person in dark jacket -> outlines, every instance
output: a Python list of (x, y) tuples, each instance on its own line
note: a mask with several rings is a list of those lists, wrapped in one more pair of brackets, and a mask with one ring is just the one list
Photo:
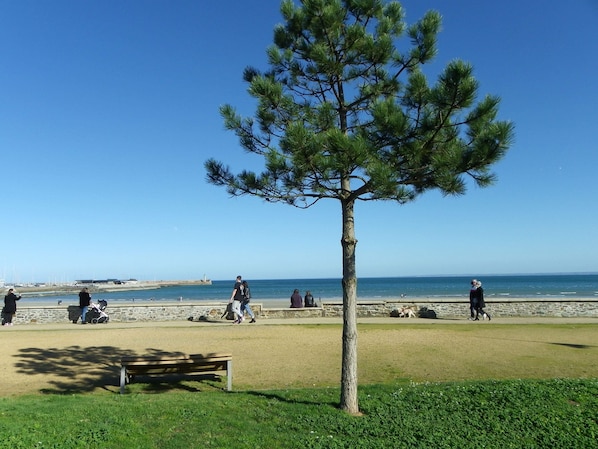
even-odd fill
[(81, 311), (81, 324), (86, 324), (86, 315), (90, 305), (91, 301), (91, 296), (89, 292), (88, 288), (83, 288), (79, 294), (79, 304)]
[(244, 317), (241, 308), (241, 304), (243, 300), (243, 291), (242, 276), (238, 275), (236, 279), (231, 296), (229, 301), (232, 305), (232, 310), (236, 317), (233, 324), (240, 324), (244, 321)]
[(475, 320), (479, 320), (479, 315), (482, 314), (482, 319), (486, 319), (491, 320), (491, 316), (484, 311), (485, 304), (484, 297), (484, 293), (481, 281), (477, 281), (476, 284), (477, 288), (476, 289), (476, 315)]
[(10, 288), (7, 294), (4, 298), (4, 307), (2, 310), (2, 326), (13, 326), (12, 320), (17, 310), (16, 301), (20, 300), (22, 296), (14, 294), (14, 289)]
[(317, 306), (315, 302), (314, 298), (310, 291), (306, 291), (306, 294), (304, 298), (304, 306), (307, 307), (315, 307)]
[(295, 289), (290, 299), (291, 303), (290, 307), (293, 308), (302, 308), (303, 306), (303, 299), (300, 294), (298, 289)]
[(471, 282), (471, 286), (469, 295), (470, 307), (470, 316), (469, 320), (474, 320), (475, 318), (475, 313), (477, 306), (477, 281), (478, 280), (474, 279)]
[(241, 303), (241, 312), (244, 314), (246, 310), (251, 319), (250, 323), (256, 323), (255, 315), (252, 310), (250, 306), (251, 295), (251, 291), (247, 281), (243, 280), (242, 283), (243, 289), (243, 299)]

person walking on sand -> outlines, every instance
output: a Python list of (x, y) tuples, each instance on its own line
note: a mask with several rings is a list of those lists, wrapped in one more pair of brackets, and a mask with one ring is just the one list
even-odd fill
[(89, 292), (89, 288), (84, 287), (79, 294), (79, 306), (81, 310), (81, 324), (86, 324), (86, 316), (90, 306), (91, 302), (91, 296)]
[(477, 281), (476, 284), (477, 288), (476, 289), (476, 313), (475, 320), (479, 320), (479, 315), (482, 314), (482, 319), (486, 319), (491, 320), (491, 316), (484, 311), (485, 304), (484, 297), (484, 293), (481, 281)]
[(236, 282), (235, 282), (229, 303), (232, 303), (232, 310), (237, 318), (234, 320), (233, 324), (240, 324), (244, 319), (243, 315), (241, 311), (241, 305), (243, 298), (243, 291), (242, 276), (236, 276)]
[(2, 326), (13, 326), (12, 320), (17, 310), (16, 301), (21, 300), (21, 295), (17, 295), (14, 293), (14, 289), (10, 288), (7, 294), (4, 298), (4, 306), (2, 310)]
[(242, 281), (243, 293), (243, 299), (241, 305), (241, 312), (244, 317), (245, 310), (251, 318), (250, 324), (256, 322), (255, 316), (249, 304), (251, 299), (251, 291), (246, 280)]
[(293, 308), (303, 308), (303, 299), (300, 294), (298, 289), (295, 289), (290, 299), (291, 303), (290, 307)]
[(469, 320), (473, 320), (475, 319), (475, 315), (477, 300), (477, 281), (478, 280), (474, 279), (471, 282), (471, 286), (469, 294), (470, 308), (470, 316)]

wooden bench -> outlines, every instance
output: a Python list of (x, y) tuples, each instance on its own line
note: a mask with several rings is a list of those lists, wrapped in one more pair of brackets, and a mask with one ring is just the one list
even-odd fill
[(120, 389), (120, 393), (123, 394), (125, 389), (125, 384), (130, 382), (137, 375), (145, 375), (150, 376), (172, 374), (192, 374), (223, 371), (226, 371), (227, 379), (227, 390), (232, 391), (232, 354), (220, 353), (210, 353), (206, 354), (195, 354), (189, 355), (185, 354), (171, 355), (135, 356), (126, 356), (121, 358)]

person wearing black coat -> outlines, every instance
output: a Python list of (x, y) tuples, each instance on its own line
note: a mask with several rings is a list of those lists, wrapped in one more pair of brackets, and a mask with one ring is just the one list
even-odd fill
[(478, 280), (474, 279), (471, 282), (471, 287), (469, 295), (470, 307), (470, 316), (469, 320), (474, 320), (475, 318), (475, 312), (477, 308), (477, 281)]
[(4, 307), (2, 310), (2, 326), (13, 326), (12, 320), (17, 310), (16, 301), (21, 300), (21, 295), (17, 296), (12, 288), (8, 290), (8, 294), (4, 298)]
[(291, 299), (291, 303), (290, 307), (293, 308), (303, 308), (303, 299), (300, 294), (298, 289), (295, 289), (290, 299)]
[(79, 294), (79, 304), (81, 311), (81, 324), (86, 324), (86, 315), (88, 311), (89, 307), (91, 303), (91, 296), (89, 292), (88, 288), (83, 288)]
[(476, 315), (475, 320), (479, 320), (479, 315), (482, 314), (482, 319), (486, 319), (491, 320), (491, 316), (484, 311), (485, 304), (484, 297), (484, 293), (481, 281), (476, 282), (477, 287), (476, 292)]
[(304, 299), (304, 306), (307, 307), (317, 307), (313, 296), (309, 290), (307, 290)]

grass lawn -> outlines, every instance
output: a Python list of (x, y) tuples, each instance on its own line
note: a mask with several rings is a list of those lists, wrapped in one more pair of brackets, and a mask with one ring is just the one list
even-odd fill
[[(359, 325), (360, 408), (363, 416), (350, 416), (338, 410), (340, 325), (319, 325), (201, 328), (186, 325), (181, 328), (141, 330), (103, 327), (92, 331), (75, 326), (55, 333), (41, 327), (3, 335), (14, 344), (12, 355), (0, 358), (0, 368), (8, 381), (15, 374), (22, 383), (37, 384), (34, 391), (0, 398), (0, 448), (473, 448), (598, 448), (598, 326), (594, 325), (403, 325)], [(220, 379), (141, 382), (130, 385), (127, 395), (118, 395), (117, 373), (107, 354), (155, 349), (171, 351), (171, 344), (185, 352), (195, 352), (184, 347), (197, 340), (223, 351), (235, 347), (234, 393), (221, 391), (225, 384)], [(81, 341), (80, 335), (101, 337), (105, 346), (64, 346), (61, 339)], [(311, 350), (288, 351), (288, 342), (310, 341)], [(61, 371), (61, 382), (52, 380), (54, 371)]]
[(122, 396), (86, 395), (27, 397), (0, 400), (0, 448), (217, 448), (548, 448), (595, 448), (598, 437), (598, 380), (561, 380), (521, 380), (428, 384), (403, 383), (365, 386), (360, 389), (360, 405), (364, 416), (350, 416), (337, 410), (338, 388), (328, 388), (234, 392), (206, 391), (199, 393), (130, 394)]

